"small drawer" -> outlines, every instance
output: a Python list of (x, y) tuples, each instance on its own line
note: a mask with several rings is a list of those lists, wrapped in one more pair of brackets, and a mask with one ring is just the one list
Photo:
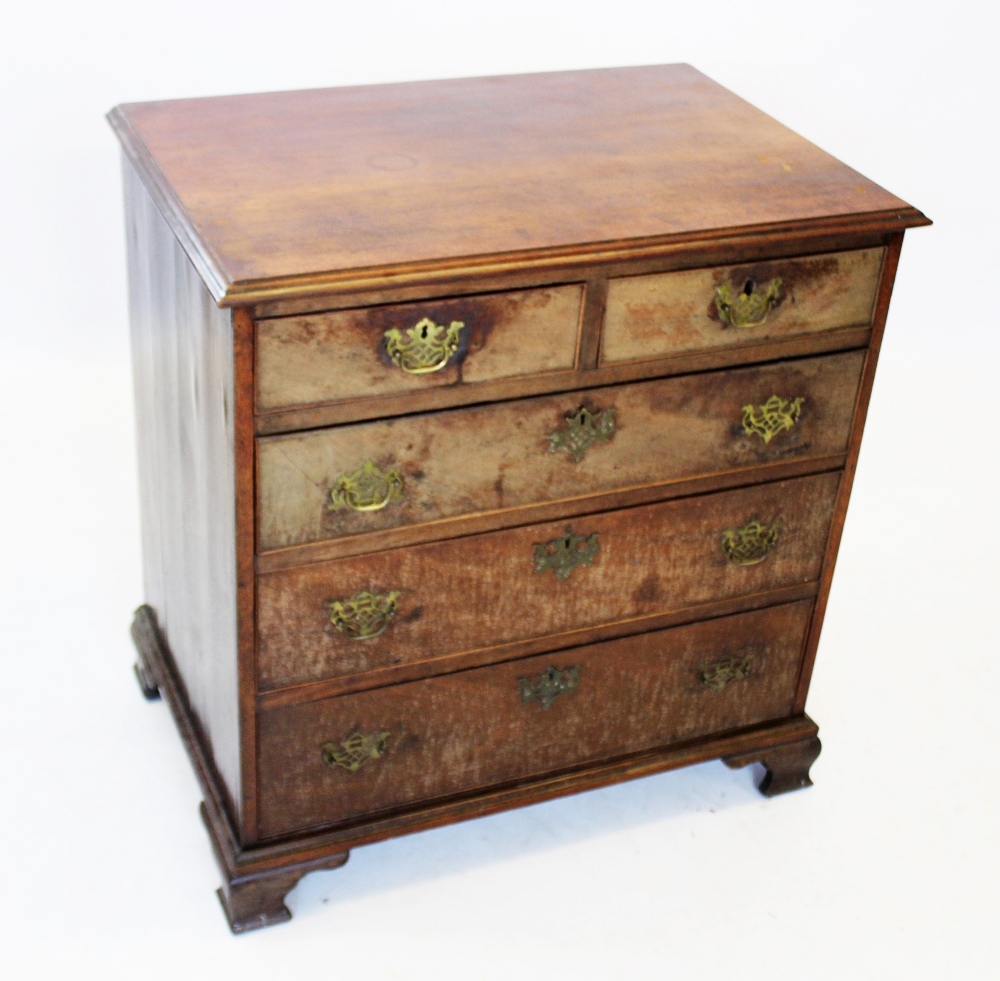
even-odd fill
[[(311, 433), (260, 439), (258, 446), (258, 548), (264, 551), (475, 515), (493, 515), (629, 489), (647, 487), (793, 460), (805, 460), (844, 454), (865, 352), (857, 351), (752, 368), (673, 378), (340, 427)], [(531, 521), (530, 515), (498, 521), (493, 526)]]
[(829, 473), (536, 525), (391, 550), (263, 574), (258, 577), (258, 668), (260, 689), (271, 690), (321, 679), (358, 674), (659, 615), (698, 605), (818, 580), (840, 474)]
[(884, 253), (883, 247), (807, 257), (612, 279), (609, 284), (600, 360), (604, 364), (649, 360), (671, 355), (858, 326), (870, 326)]
[(546, 288), (340, 311), (257, 321), (256, 404), (263, 411), (413, 392), (429, 388), (575, 370), (584, 287), (578, 284)]
[(647, 751), (676, 742), (787, 717), (791, 712), (803, 643), (813, 604), (805, 601), (342, 697), (261, 712), (259, 719), (259, 832), (265, 838), (336, 823), (398, 807), (547, 774), (586, 763)]

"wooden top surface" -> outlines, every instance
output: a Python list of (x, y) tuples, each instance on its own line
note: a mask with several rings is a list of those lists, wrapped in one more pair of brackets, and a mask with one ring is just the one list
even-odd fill
[(123, 147), (217, 299), (224, 303), (309, 292), (344, 282), (462, 268), (491, 256), (493, 271), (567, 255), (587, 255), (612, 244), (640, 246), (750, 227), (765, 232), (805, 223), (820, 230), (833, 218), (879, 213), (888, 228), (927, 223), (918, 212), (686, 64), (341, 88), (124, 105), (109, 114)]

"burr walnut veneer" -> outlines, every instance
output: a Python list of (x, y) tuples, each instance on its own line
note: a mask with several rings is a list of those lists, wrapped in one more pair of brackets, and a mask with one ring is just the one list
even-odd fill
[(220, 899), (235, 932), (288, 919), (284, 896), (307, 871), (341, 865), (355, 845), (717, 757), (736, 767), (762, 762), (767, 795), (805, 786), (820, 744), (805, 704), (904, 230), (928, 219), (686, 65), (321, 90), (119, 106), (109, 115), (123, 148), (147, 602), (132, 622), (143, 691), (167, 698), (204, 790), (203, 813), (224, 878)]

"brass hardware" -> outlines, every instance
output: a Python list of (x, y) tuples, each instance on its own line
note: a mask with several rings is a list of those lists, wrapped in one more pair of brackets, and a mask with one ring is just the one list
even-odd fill
[(596, 443), (609, 442), (616, 430), (615, 408), (610, 408), (598, 413), (592, 412), (582, 405), (577, 411), (566, 414), (566, 428), (548, 435), (550, 453), (564, 448), (575, 462), (580, 462), (589, 448)]
[(743, 329), (761, 326), (766, 320), (770, 309), (778, 300), (782, 282), (780, 278), (773, 278), (763, 290), (759, 290), (752, 280), (748, 280), (743, 290), (735, 294), (727, 284), (719, 285), (716, 290), (715, 301), (720, 318), (731, 327)]
[(736, 530), (727, 530), (722, 534), (721, 547), (729, 560), (735, 564), (746, 566), (753, 565), (763, 561), (778, 539), (779, 526), (777, 522), (769, 526), (764, 525), (755, 520)]
[(588, 537), (574, 535), (570, 526), (564, 535), (544, 543), (535, 543), (534, 548), (535, 571), (540, 573), (549, 570), (553, 571), (560, 580), (565, 580), (577, 565), (591, 565), (598, 552), (599, 546), (599, 535), (595, 532)]
[(560, 695), (572, 693), (578, 688), (580, 676), (580, 666), (575, 666), (565, 669), (559, 669), (551, 666), (534, 678), (519, 678), (518, 687), (522, 702), (538, 701), (547, 710)]
[(418, 375), (435, 372), (445, 367), (451, 357), (459, 347), (464, 322), (454, 321), (447, 327), (437, 324), (429, 318), (423, 318), (413, 327), (406, 330), (406, 340), (400, 330), (395, 328), (384, 333), (386, 350), (391, 359), (405, 372)]
[(329, 610), (330, 621), (342, 633), (351, 640), (366, 640), (375, 638), (384, 632), (397, 611), (397, 602), (402, 592), (397, 591), (381, 594), (368, 591), (360, 591), (352, 599), (332, 601), (326, 604)]
[(800, 397), (790, 401), (781, 399), (778, 395), (773, 395), (761, 406), (745, 405), (742, 409), (743, 415), (742, 420), (744, 432), (748, 435), (758, 434), (766, 445), (778, 433), (792, 428), (800, 416), (804, 398)]
[(404, 481), (402, 474), (394, 466), (385, 471), (381, 470), (371, 459), (366, 459), (362, 466), (350, 473), (344, 474), (337, 478), (329, 494), (330, 500), (327, 510), (339, 510), (345, 507), (349, 507), (357, 511), (374, 511), (382, 509), (392, 501), (403, 498)]
[(722, 692), (727, 686), (733, 682), (747, 679), (758, 671), (758, 660), (754, 653), (748, 652), (741, 655), (724, 656), (712, 662), (700, 665), (697, 670), (698, 684), (717, 692)]
[(380, 758), (386, 750), (391, 733), (387, 731), (367, 734), (356, 731), (338, 744), (329, 742), (322, 745), (321, 750), (323, 761), (332, 768), (340, 766), (353, 773), (370, 761)]

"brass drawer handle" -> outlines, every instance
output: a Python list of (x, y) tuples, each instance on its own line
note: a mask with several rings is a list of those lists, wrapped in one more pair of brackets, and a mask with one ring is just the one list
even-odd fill
[(401, 591), (394, 590), (384, 594), (367, 591), (361, 591), (350, 599), (330, 601), (326, 604), (331, 622), (337, 629), (349, 639), (358, 641), (374, 639), (386, 630), (397, 611), (398, 598), (402, 595)]
[(564, 669), (549, 667), (534, 678), (519, 678), (518, 689), (523, 703), (537, 700), (546, 711), (560, 695), (575, 692), (579, 684), (581, 667), (579, 665)]
[(327, 742), (321, 746), (322, 759), (330, 768), (342, 767), (353, 773), (372, 760), (378, 759), (385, 753), (391, 733), (384, 731), (368, 734), (356, 731), (339, 743)]
[(447, 327), (437, 324), (429, 318), (423, 318), (414, 327), (406, 329), (406, 339), (400, 330), (395, 328), (386, 331), (384, 335), (386, 351), (395, 364), (405, 372), (417, 375), (431, 373), (443, 369), (459, 346), (464, 323), (456, 320)]
[(764, 404), (759, 406), (745, 405), (742, 409), (742, 421), (744, 433), (751, 437), (754, 433), (760, 436), (766, 445), (778, 433), (791, 429), (799, 418), (805, 400), (802, 396), (791, 400), (782, 399), (776, 395), (772, 395)]
[(778, 301), (782, 282), (780, 278), (774, 278), (761, 290), (753, 280), (748, 280), (741, 292), (735, 294), (726, 283), (716, 288), (715, 301), (718, 312), (723, 322), (731, 327), (743, 329), (757, 327), (764, 323), (772, 306)]
[(385, 471), (381, 470), (371, 459), (366, 459), (362, 466), (353, 472), (344, 474), (337, 478), (329, 494), (328, 510), (338, 510), (347, 507), (357, 511), (375, 511), (384, 508), (392, 501), (403, 498), (404, 484), (403, 476), (394, 466)]
[(768, 526), (754, 520), (739, 529), (724, 531), (721, 541), (721, 548), (731, 562), (743, 566), (755, 565), (763, 561), (777, 541), (779, 529), (779, 522)]
[(595, 444), (608, 442), (613, 436), (616, 430), (616, 411), (613, 407), (600, 412), (593, 412), (582, 405), (576, 412), (566, 413), (566, 428), (549, 434), (547, 438), (550, 444), (549, 451), (554, 453), (560, 450), (565, 450), (575, 462), (580, 462), (589, 448)]
[(760, 671), (759, 659), (752, 651), (742, 654), (724, 656), (714, 661), (698, 665), (697, 676), (699, 685), (716, 692), (721, 692), (733, 682), (746, 680)]
[(544, 543), (535, 543), (534, 549), (535, 572), (540, 573), (550, 570), (561, 580), (566, 580), (574, 568), (580, 565), (590, 566), (597, 555), (599, 548), (599, 534), (595, 532), (589, 536), (578, 536), (573, 533), (571, 527), (567, 527), (564, 535)]

